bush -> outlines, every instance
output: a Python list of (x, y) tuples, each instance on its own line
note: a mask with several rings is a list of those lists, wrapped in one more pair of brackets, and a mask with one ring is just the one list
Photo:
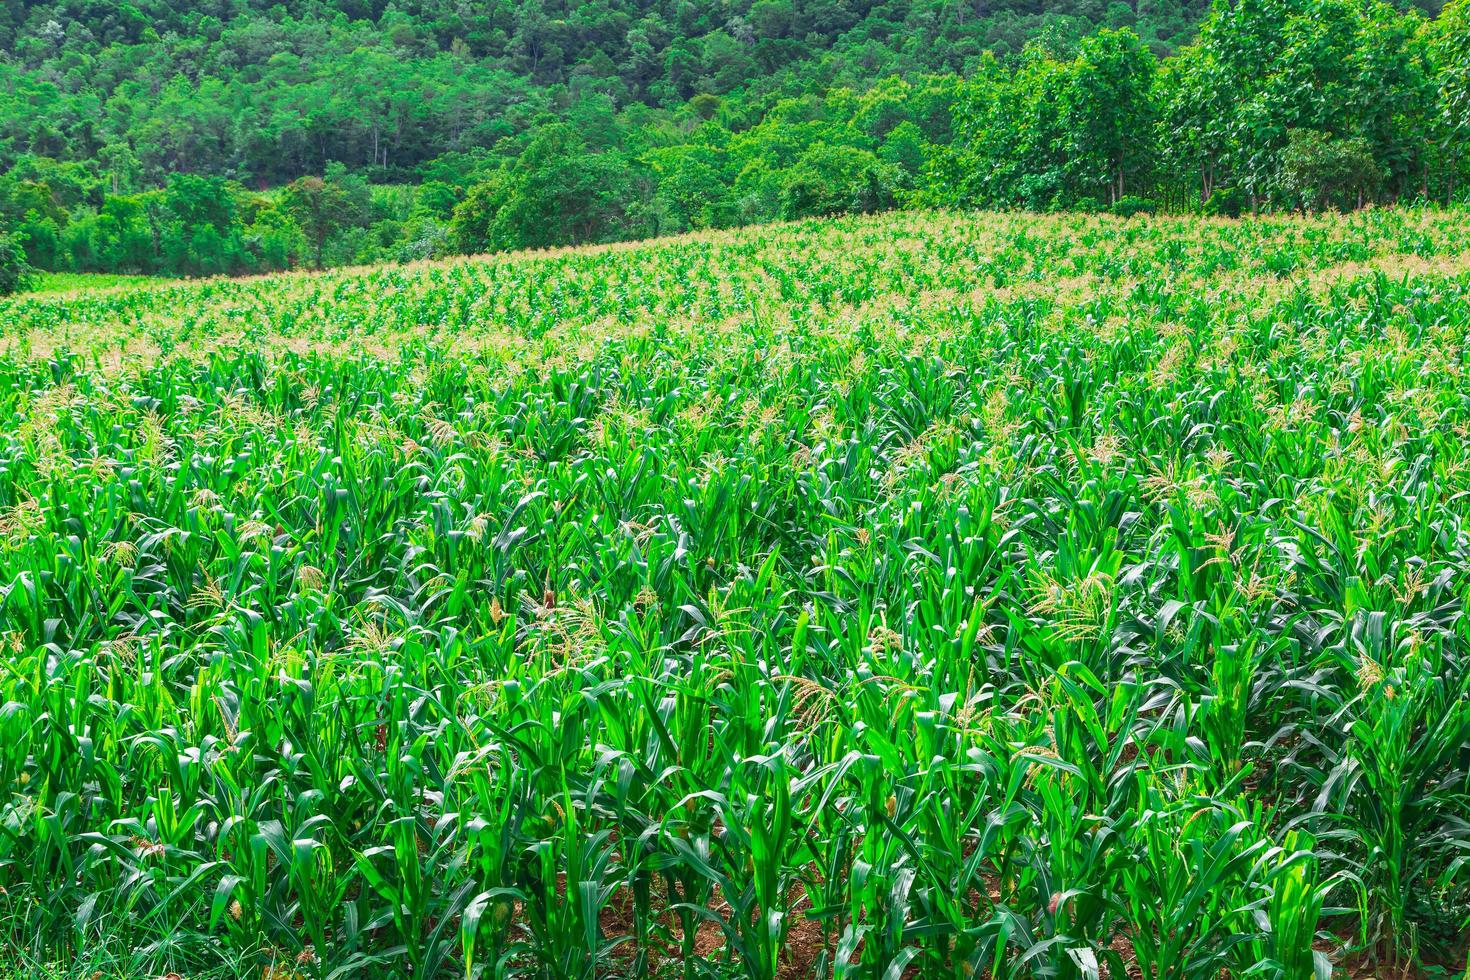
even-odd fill
[(639, 164), (617, 151), (593, 152), (577, 132), (563, 123), (544, 126), (512, 165), (471, 188), (464, 201), (455, 208), (449, 227), (456, 247), (467, 252), (608, 242), (636, 238), (653, 230), (643, 197), (647, 185)]
[(0, 232), (0, 296), (12, 294), (26, 288), (33, 276), (33, 271), (27, 260), (23, 245), (23, 235)]
[(1084, 201), (1067, 201), (1064, 176), (1056, 169), (1038, 173), (1024, 174), (1017, 183), (1017, 196), (1022, 207), (1027, 210), (1041, 212), (1055, 211), (1065, 209), (1077, 210), (1085, 212), (1090, 210)]
[(1238, 219), (1244, 211), (1246, 201), (1244, 193), (1237, 187), (1219, 187), (1214, 190), (1203, 206), (1202, 211), (1207, 216), (1226, 217)]
[(456, 250), (468, 254), (483, 252), (489, 248), (497, 215), (506, 204), (508, 195), (503, 175), (496, 173), (486, 180), (472, 186), (463, 200), (453, 209), (449, 229), (450, 238)]
[(806, 151), (785, 174), (781, 191), (781, 217), (789, 219), (850, 213), (871, 213), (895, 206), (898, 181), (898, 168), (882, 161), (868, 151), (818, 143)]
[(404, 228), (403, 233), (396, 243), (396, 260), (405, 262), (442, 257), (453, 253), (448, 226), (430, 217), (418, 217), (410, 221)]
[(1384, 175), (1383, 168), (1375, 161), (1370, 144), (1363, 137), (1335, 138), (1316, 130), (1294, 129), (1288, 132), (1289, 143), (1282, 156), (1280, 183), (1288, 199), (1304, 210), (1321, 210), (1335, 203), (1349, 208), (1360, 206)]
[(1137, 215), (1153, 215), (1157, 209), (1157, 203), (1152, 199), (1131, 195), (1127, 195), (1116, 201), (1110, 209), (1113, 214), (1123, 218), (1130, 218)]

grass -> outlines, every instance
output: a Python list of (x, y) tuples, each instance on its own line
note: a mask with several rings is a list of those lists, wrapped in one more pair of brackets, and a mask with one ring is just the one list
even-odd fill
[(288, 977), (485, 976), (1165, 978), (1454, 975), (1464, 970), (1470, 909), (1470, 674), (1465, 668), (1470, 462), (1470, 222), (1454, 211), (1369, 211), (1355, 216), (1247, 221), (909, 213), (739, 230), (647, 244), (19, 299), (0, 302), (0, 630), (0, 931), (17, 973)]
[(79, 291), (137, 287), (168, 281), (160, 278), (148, 276), (100, 273), (46, 272), (38, 272), (26, 290), (27, 294), (71, 293)]

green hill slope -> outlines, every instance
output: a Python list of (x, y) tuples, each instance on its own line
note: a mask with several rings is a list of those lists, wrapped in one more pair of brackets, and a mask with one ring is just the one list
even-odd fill
[(1024, 0), (954, 3), (923, 0), (792, 2), (576, 2), (248, 3), (30, 3), (7, 0), (0, 12), (0, 158), (23, 152), (82, 161), (126, 145), (147, 180), (180, 169), (279, 183), (320, 170), (326, 160), (403, 176), (434, 156), (483, 147), (528, 128), (540, 113), (564, 114), (572, 102), (598, 95), (620, 110), (634, 104), (673, 111), (697, 95), (721, 97), (730, 111), (753, 121), (777, 98), (844, 84), (859, 86), (886, 75), (966, 71), (986, 49), (1013, 56), (1032, 38), (1064, 46), (1099, 26), (1132, 26), (1162, 54), (1187, 40), (1207, 5), (1201, 0), (1171, 0), (1139, 6), (1088, 0), (1043, 4)]

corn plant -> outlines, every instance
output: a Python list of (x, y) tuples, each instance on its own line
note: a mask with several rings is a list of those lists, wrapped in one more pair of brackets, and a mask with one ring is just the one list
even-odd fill
[(904, 213), (789, 223), (645, 244), (0, 299), (0, 973), (206, 977), (749, 978), (1326, 978), (1330, 972), (1463, 970), (1470, 924), (1470, 692), (1463, 607), (1470, 590), (1470, 417), (1462, 360), (1470, 339), (1470, 225), (1462, 212), (1400, 208), (1303, 219)]

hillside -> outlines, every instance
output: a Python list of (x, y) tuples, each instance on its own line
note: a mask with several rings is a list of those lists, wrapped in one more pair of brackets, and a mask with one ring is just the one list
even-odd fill
[(717, 97), (733, 119), (753, 123), (780, 98), (805, 95), (834, 86), (862, 87), (885, 76), (972, 72), (986, 50), (1015, 57), (1027, 41), (1041, 38), (1065, 48), (1097, 27), (1132, 27), (1161, 54), (1188, 40), (1207, 6), (1206, 0), (1162, 0), (1144, 5), (1075, 0), (1044, 4), (1031, 0), (886, 0), (680, 2), (648, 0), (452, 3), (442, 0), (346, 2), (102, 3), (5, 1), (0, 15), (0, 163), (19, 152), (110, 165), (123, 153), (138, 177), (154, 184), (173, 171), (201, 172), (275, 185), (321, 169), (328, 160), (395, 179), (417, 178), (417, 167), (446, 153), (475, 152), (529, 129), (545, 114), (565, 118), (579, 101), (620, 112), (639, 105), (655, 111), (679, 111), (695, 96)]
[(0, 877), (6, 968), (18, 975), (248, 977), (379, 975), (544, 977), (1083, 976), (1434, 976), (1464, 968), (1470, 690), (1463, 603), (1470, 577), (1470, 406), (1462, 389), (1470, 329), (1470, 223), (1463, 213), (1404, 208), (1310, 218), (1220, 219), (911, 212), (774, 225), (654, 241), (382, 267), (21, 297), (0, 302), (0, 638)]
[(929, 0), (709, 3), (330, 6), (14, 4), (0, 66), (0, 290), (10, 291), (10, 254), (44, 271), (190, 276), (438, 258), (457, 253), (629, 240), (791, 219), (920, 207), (1229, 214), (1456, 201), (1470, 185), (1470, 0), (1455, 0), (1438, 17), (1378, 0), (1258, 0), (1166, 3), (962, 4)]

